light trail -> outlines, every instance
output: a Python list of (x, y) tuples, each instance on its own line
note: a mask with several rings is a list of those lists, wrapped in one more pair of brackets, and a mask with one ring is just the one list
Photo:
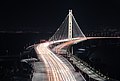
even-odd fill
[(42, 43), (44, 44), (39, 44), (36, 49), (37, 52), (43, 60), (45, 64), (48, 75), (48, 80), (51, 81), (76, 81), (76, 80), (73, 74), (67, 66), (53, 53), (52, 53), (48, 47), (46, 47), (50, 44), (48, 43)]

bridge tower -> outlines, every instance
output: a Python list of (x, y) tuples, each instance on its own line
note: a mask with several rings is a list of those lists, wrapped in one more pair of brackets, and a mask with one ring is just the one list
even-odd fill
[(72, 16), (72, 10), (69, 10), (69, 13), (68, 18), (69, 16), (68, 23), (68, 39), (72, 39), (72, 30), (73, 32), (72, 27), (72, 18), (73, 14)]
[(49, 40), (50, 41), (54, 41), (67, 39), (72, 40), (74, 38), (79, 38), (77, 37), (81, 38), (85, 38), (85, 35), (84, 35), (76, 21), (72, 12), (72, 10), (69, 10), (69, 12), (65, 19), (55, 33)]
[[(68, 39), (72, 40), (73, 36), (72, 33), (73, 35), (73, 28), (72, 23), (72, 19), (73, 13), (72, 15), (72, 10), (69, 10), (68, 19)], [(69, 51), (68, 56), (72, 56), (70, 55), (73, 54), (73, 47), (71, 47), (71, 54)], [(68, 49), (70, 50), (69, 47)]]

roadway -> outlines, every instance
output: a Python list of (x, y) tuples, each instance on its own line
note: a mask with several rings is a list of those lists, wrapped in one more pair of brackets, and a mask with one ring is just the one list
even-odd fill
[(79, 80), (77, 79), (76, 78), (74, 74), (73, 75), (73, 71), (71, 71), (71, 69), (59, 58), (52, 52), (50, 50), (48, 47), (49, 46), (49, 42), (45, 42), (47, 43), (43, 43), (39, 44), (36, 48), (36, 51), (38, 55), (38, 57), (42, 58), (43, 61), (45, 65), (47, 73), (48, 79), (48, 81), (84, 81), (86, 80), (80, 75), (79, 77), (81, 78)]

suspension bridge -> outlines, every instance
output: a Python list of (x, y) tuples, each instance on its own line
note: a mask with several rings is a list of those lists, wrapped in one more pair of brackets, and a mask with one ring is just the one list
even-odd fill
[[(67, 15), (65, 19), (55, 33), (49, 40), (49, 41), (42, 43), (38, 44), (34, 47), (36, 52), (38, 56), (38, 58), (42, 59), (44, 63), (46, 69), (47, 75), (47, 80), (45, 81), (86, 81), (86, 80), (83, 75), (79, 72), (75, 72), (75, 70), (73, 66), (66, 59), (59, 55), (62, 54), (67, 54), (68, 52), (68, 47), (74, 44), (76, 44), (83, 41), (90, 39), (110, 38), (120, 38), (118, 37), (86, 37), (81, 30), (74, 17), (72, 13), (72, 10), (69, 10), (69, 14)], [(105, 81), (110, 79), (110, 78), (100, 73), (83, 61), (75, 56), (71, 53), (69, 53), (70, 60), (72, 60), (75, 65), (83, 72), (87, 74), (87, 75), (95, 80), (101, 81)]]

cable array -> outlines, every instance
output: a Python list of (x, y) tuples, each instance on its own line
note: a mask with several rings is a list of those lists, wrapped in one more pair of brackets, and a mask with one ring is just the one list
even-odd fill
[[(50, 41), (55, 41), (64, 39), (68, 39), (69, 25), (68, 27), (69, 21), (69, 14), (68, 14), (65, 19), (55, 33), (49, 40)], [(83, 37), (81, 38), (85, 37), (85, 36), (81, 30), (74, 17), (72, 13), (72, 31), (71, 35), (72, 33), (72, 38)]]

